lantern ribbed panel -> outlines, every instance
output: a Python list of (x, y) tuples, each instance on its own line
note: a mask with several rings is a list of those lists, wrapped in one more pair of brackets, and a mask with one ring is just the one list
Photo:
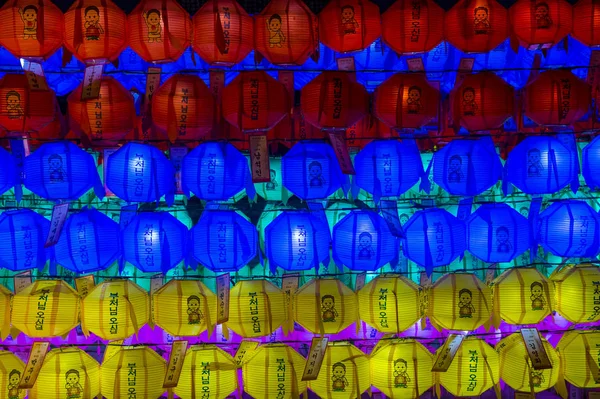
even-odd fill
[(510, 25), (512, 29), (512, 33), (517, 37), (521, 45), (526, 48), (536, 49), (541, 45), (552, 45), (557, 43), (571, 32), (573, 28), (573, 7), (566, 0), (545, 0), (541, 1), (527, 0), (519, 0), (509, 8)]
[(3, 286), (0, 289), (0, 336), (4, 337), (8, 336), (10, 332), (11, 314), (12, 309), (11, 309), (13, 293)]
[(0, 195), (20, 184), (21, 182), (18, 169), (17, 168), (16, 158), (15, 158), (8, 152), (2, 148), (0, 148), (0, 165), (2, 165), (2, 173), (0, 173)]
[(25, 370), (25, 365), (22, 360), (13, 353), (9, 351), (0, 351), (0, 388), (1, 392), (9, 394), (6, 397), (10, 399), (22, 399), (26, 397), (27, 393), (27, 389), (19, 389), (18, 387), (21, 377)]
[(573, 323), (591, 323), (600, 320), (600, 299), (596, 293), (600, 287), (596, 284), (600, 281), (600, 268), (593, 264), (582, 264), (573, 267), (568, 266), (559, 272), (558, 275), (549, 277), (554, 281), (554, 285), (556, 292), (556, 311), (563, 317)]
[(50, 228), (50, 221), (37, 213), (28, 209), (22, 209), (20, 210), (11, 210), (3, 212), (0, 216), (0, 266), (11, 271), (19, 271), (28, 270), (36, 268), (43, 268), (47, 259), (46, 249), (44, 247)]
[(600, 380), (598, 377), (598, 368), (597, 364), (598, 352), (598, 347), (600, 347), (600, 332), (596, 330), (582, 331), (584, 330), (576, 330), (566, 332), (558, 343), (556, 348), (560, 355), (561, 367), (564, 373), (564, 379), (576, 387), (583, 388), (596, 388), (600, 387)]
[(573, 27), (571, 35), (576, 39), (588, 46), (595, 46), (600, 45), (600, 4), (595, 0), (578, 0), (573, 6)]
[(600, 168), (600, 137), (596, 137), (582, 149), (582, 173), (586, 183), (592, 190), (594, 190), (600, 187), (600, 176), (597, 172)]

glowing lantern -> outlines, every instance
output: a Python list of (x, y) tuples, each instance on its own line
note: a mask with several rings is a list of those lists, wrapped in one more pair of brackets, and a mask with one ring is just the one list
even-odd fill
[(152, 397), (160, 397), (166, 389), (162, 387), (167, 368), (165, 360), (153, 350), (147, 347), (141, 346), (135, 347), (122, 347), (109, 358), (105, 360), (101, 366), (101, 389), (102, 395), (108, 399), (115, 399), (129, 397), (133, 391), (139, 397), (151, 398)]
[(0, 148), (0, 163), (2, 166), (2, 173), (0, 173), (0, 195), (13, 188), (18, 192), (21, 190), (20, 184), (21, 184), (20, 176), (20, 172), (17, 167), (17, 163), (16, 159), (8, 152), (2, 148)]
[(595, 46), (600, 45), (600, 8), (595, 0), (578, 0), (573, 6), (573, 26), (571, 34), (574, 38), (588, 46)]
[(536, 49), (540, 47), (546, 48), (559, 42), (573, 30), (573, 7), (566, 0), (540, 0), (536, 1), (528, 0), (519, 0), (509, 8), (510, 23), (513, 29), (513, 33), (518, 39), (522, 46), (529, 49)]
[(12, 309), (20, 309), (12, 313), (11, 320), (12, 326), (22, 332), (29, 337), (42, 338), (64, 336), (79, 324), (80, 299), (76, 291), (64, 281), (58, 280), (38, 280), (22, 290), (13, 297)]
[(600, 166), (600, 138), (596, 137), (582, 149), (582, 173), (588, 186), (593, 190), (600, 188), (600, 175), (596, 172)]
[(596, 330), (574, 330), (566, 332), (558, 343), (556, 349), (560, 355), (561, 367), (564, 373), (564, 378), (570, 383), (579, 388), (596, 388), (600, 387), (600, 373), (596, 362), (598, 349), (600, 346), (600, 332)]
[(21, 399), (25, 398), (27, 394), (27, 390), (18, 388), (21, 377), (25, 370), (25, 365), (22, 360), (10, 351), (0, 351), (0, 391), (7, 394), (7, 399)]
[(81, 321), (82, 329), (87, 336), (91, 332), (103, 339), (108, 340), (124, 339), (136, 333), (149, 319), (149, 300), (147, 292), (134, 283), (128, 280), (115, 280), (111, 281), (105, 281), (95, 287), (82, 301), (83, 310)]
[(0, 216), (0, 267), (13, 271), (19, 271), (37, 268), (42, 269), (45, 265), (47, 258), (46, 251), (44, 247), (50, 228), (50, 221), (37, 213), (28, 209), (23, 209), (19, 210), (10, 210), (3, 212)]
[(551, 276), (556, 292), (556, 311), (566, 319), (574, 323), (589, 323), (598, 321), (600, 318), (600, 306), (596, 292), (600, 288), (598, 283), (600, 280), (600, 268), (592, 264), (582, 264), (572, 267), (567, 267), (563, 269), (555, 275)]
[(10, 332), (11, 318), (11, 314), (12, 292), (3, 286), (1, 286), (0, 289), (0, 335), (3, 339), (8, 336)]

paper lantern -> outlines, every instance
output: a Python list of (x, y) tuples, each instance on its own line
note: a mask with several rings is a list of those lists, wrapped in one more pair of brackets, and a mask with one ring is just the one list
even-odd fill
[(387, 264), (396, 261), (398, 257), (398, 241), (391, 233), (386, 221), (379, 215), (371, 211), (351, 211), (333, 227), (333, 259), (338, 264), (343, 264), (352, 270), (374, 271)]
[(446, 40), (463, 52), (472, 53), (491, 52), (508, 38), (510, 26), (507, 9), (495, 0), (462, 0), (457, 3), (446, 13), (444, 21), (444, 35)]
[(63, 13), (49, 0), (17, 0), (12, 2), (7, 2), (0, 10), (0, 45), (5, 48), (18, 58), (39, 58), (46, 59), (63, 45)]
[(312, 54), (317, 50), (319, 43), (318, 39), (317, 18), (308, 7), (300, 0), (271, 0), (260, 14), (255, 16), (255, 49), (259, 52), (271, 63), (275, 65), (303, 65)]
[(137, 5), (133, 11), (127, 16), (128, 32), (128, 45), (143, 59), (148, 62), (169, 62), (176, 61), (190, 45), (190, 40), (192, 33), (192, 22), (187, 12), (174, 0), (144, 0)]
[(323, 362), (317, 379), (309, 382), (309, 389), (322, 398), (345, 398), (352, 399), (361, 397), (361, 394), (369, 388), (371, 384), (370, 379), (370, 364), (367, 356), (353, 345), (347, 342), (337, 342), (333, 343), (329, 343), (325, 353)]
[(100, 394), (100, 366), (98, 362), (86, 352), (76, 347), (63, 346), (63, 347), (52, 349), (47, 353), (39, 375), (33, 388), (29, 391), (29, 395), (34, 398), (39, 398), (44, 397), (51, 392), (55, 394), (57, 398), (93, 398)]
[(494, 309), (500, 317), (509, 324), (535, 324), (541, 322), (545, 317), (551, 313), (554, 307), (554, 286), (541, 273), (534, 268), (515, 268), (507, 270), (494, 280), (493, 291)]
[(237, 365), (231, 355), (214, 345), (195, 345), (188, 348), (184, 361), (180, 378), (177, 387), (174, 388), (174, 393), (183, 398), (206, 397), (225, 398), (238, 389)]
[(586, 183), (593, 191), (600, 187), (600, 176), (596, 172), (600, 166), (600, 138), (596, 137), (582, 149), (582, 173)]
[(284, 344), (266, 344), (259, 347), (246, 356), (242, 365), (242, 372), (244, 391), (253, 397), (268, 399), (289, 399), (298, 398), (306, 389), (307, 383), (301, 380), (306, 360), (292, 348)]
[(0, 289), (0, 336), (4, 338), (10, 334), (11, 321), (11, 317), (12, 292), (3, 286), (1, 286)]
[(556, 348), (560, 355), (561, 367), (564, 373), (564, 378), (570, 383), (576, 387), (583, 388), (596, 388), (600, 387), (600, 379), (599, 370), (595, 361), (598, 356), (598, 347), (600, 347), (600, 332), (596, 330), (575, 330), (566, 332), (558, 343)]
[(517, 38), (522, 46), (528, 49), (536, 49), (540, 47), (547, 48), (559, 42), (573, 30), (573, 7), (566, 0), (541, 0), (537, 1), (527, 0), (519, 0), (509, 8), (510, 23), (513, 29), (513, 33)]
[(91, 63), (116, 59), (127, 44), (127, 18), (124, 12), (110, 0), (79, 0), (74, 2), (64, 15), (64, 46), (83, 63)]
[(433, 386), (433, 374), (431, 370), (433, 363), (433, 357), (427, 348), (414, 339), (400, 339), (391, 341), (372, 354), (370, 359), (371, 381), (373, 385), (391, 399), (418, 398)]
[[(102, 339), (109, 340), (125, 339), (134, 334), (149, 320), (149, 300), (147, 292), (130, 280), (107, 280), (94, 287), (82, 301), (82, 311), (81, 326), (86, 336), (91, 332)], [(103, 394), (107, 396), (103, 389)]]
[[(301, 105), (303, 114), (306, 120), (311, 124), (322, 129), (345, 129), (360, 120), (368, 113), (369, 103), (369, 96), (363, 85), (351, 79), (350, 72), (340, 71), (324, 71), (301, 89)], [(330, 2), (326, 8), (336, 4), (340, 0), (335, 0)]]
[(21, 209), (19, 210), (10, 210), (3, 212), (0, 216), (0, 266), (5, 269), (16, 271), (30, 270), (35, 268), (42, 269), (46, 265), (47, 255), (44, 247), (50, 228), (50, 221), (39, 214), (28, 209)]
[(80, 303), (79, 296), (75, 290), (65, 282), (60, 280), (37, 280), (13, 296), (12, 308), (20, 310), (12, 313), (11, 320), (12, 326), (29, 337), (38, 338), (58, 337), (67, 334), (79, 324), (79, 317)]
[(319, 21), (319, 39), (324, 45), (337, 52), (341, 53), (364, 50), (381, 35), (381, 22), (378, 4), (377, 5), (368, 0), (335, 0), (328, 3), (318, 15)]
[(20, 172), (17, 167), (17, 162), (15, 158), (8, 152), (2, 148), (0, 148), (0, 163), (2, 166), (2, 171), (0, 174), (0, 195), (13, 188), (18, 192), (21, 189), (20, 184), (21, 186)]
[(231, 300), (230, 305), (229, 319), (226, 326), (242, 337), (257, 337), (266, 336), (272, 333), (280, 327), (289, 318), (286, 294), (270, 282), (266, 280), (250, 280), (246, 281), (240, 281), (231, 288), (230, 296)]
[(497, 352), (489, 345), (484, 341), (480, 339), (468, 337), (463, 342), (457, 351), (454, 359), (446, 372), (440, 373), (436, 376), (445, 389), (451, 394), (457, 396), (477, 396), (499, 383), (499, 361)]
[(530, 230), (528, 220), (508, 205), (500, 203), (494, 204), (483, 204), (467, 221), (467, 250), (476, 257), (488, 263), (497, 263), (510, 262), (529, 249)]
[(600, 320), (600, 268), (592, 264), (581, 264), (576, 266), (567, 266), (554, 275), (550, 277), (554, 284), (556, 292), (556, 311), (563, 317), (573, 323), (590, 323)]
[(466, 75), (460, 85), (456, 87), (451, 95), (454, 119), (457, 124), (470, 131), (480, 131), (500, 128), (514, 113), (514, 89), (501, 78), (491, 72), (482, 72)]
[(106, 215), (94, 209), (89, 209), (73, 214), (66, 220), (59, 240), (54, 249), (56, 260), (60, 265), (76, 273), (89, 273), (106, 269), (121, 257), (123, 244), (120, 235), (120, 226)]
[(153, 294), (152, 301), (152, 318), (154, 323), (173, 336), (197, 336), (208, 329), (210, 334), (216, 320), (217, 298), (200, 280), (170, 280)]
[(7, 394), (6, 399), (21, 399), (25, 398), (27, 394), (27, 390), (23, 389), (19, 389), (18, 385), (25, 370), (25, 365), (22, 360), (10, 351), (0, 351), (0, 391)]
[(588, 46), (595, 46), (600, 45), (600, 8), (595, 0), (578, 0), (573, 6), (573, 15), (572, 36), (579, 41)]
[(174, 74), (161, 85), (153, 94), (151, 103), (152, 121), (159, 130), (166, 133), (171, 141), (194, 142), (205, 138), (213, 127), (215, 107), (214, 99), (211, 92), (202, 79), (194, 75)]
[(101, 367), (101, 387), (102, 395), (108, 399), (115, 399), (134, 396), (145, 398), (152, 398), (161, 396), (166, 389), (162, 387), (167, 368), (165, 360), (153, 350), (147, 347), (141, 346), (135, 347), (122, 347), (109, 358), (104, 361)]

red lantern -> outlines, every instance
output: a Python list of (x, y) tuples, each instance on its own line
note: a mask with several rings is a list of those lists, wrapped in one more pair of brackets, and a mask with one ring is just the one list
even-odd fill
[(253, 20), (235, 0), (210, 0), (197, 11), (193, 18), (194, 25), (192, 46), (194, 50), (203, 60), (212, 65), (219, 65), (230, 66), (241, 62), (250, 52), (253, 48)]
[(551, 70), (541, 74), (526, 86), (525, 90), (524, 101), (525, 114), (538, 125), (570, 125), (580, 119), (588, 112), (591, 102), (591, 86), (575, 76), (572, 72), (564, 70)]
[(307, 6), (300, 0), (271, 0), (261, 14), (255, 16), (255, 50), (259, 51), (270, 63), (277, 65), (302, 65), (316, 49), (318, 44), (317, 18)]
[(165, 62), (176, 61), (190, 44), (192, 24), (188, 14), (175, 0), (142, 0), (127, 17), (128, 28), (128, 44), (141, 58), (148, 62)]
[(572, 36), (586, 45), (591, 46), (596, 46), (600, 45), (600, 3), (596, 0), (579, 0), (573, 7), (573, 23)]
[(67, 132), (63, 132), (64, 119), (57, 102), (55, 106), (54, 120), (38, 131), (33, 132), (33, 131), (29, 133), (29, 146), (38, 146), (46, 142), (54, 140), (63, 139)]
[(362, 50), (366, 48), (381, 35), (381, 20), (378, 6), (368, 0), (331, 0), (319, 14), (319, 33), (321, 42), (328, 47), (335, 51), (343, 53)]
[(443, 40), (444, 11), (434, 0), (396, 0), (382, 15), (382, 38), (386, 45), (399, 54), (412, 53), (421, 53), (430, 51)]
[(14, 0), (6, 3), (0, 10), (0, 45), (4, 47), (15, 56), (21, 58), (47, 58), (63, 45), (63, 13), (49, 0)]
[(363, 118), (368, 113), (369, 105), (369, 95), (363, 86), (354, 80), (351, 73), (340, 71), (325, 71), (306, 85), (301, 92), (301, 106), (305, 118), (309, 123), (322, 129), (339, 129), (344, 130)]
[(514, 113), (514, 88), (492, 72), (481, 72), (481, 73), (466, 75), (460, 85), (455, 87), (451, 96), (454, 120), (459, 125), (470, 131), (480, 131), (500, 128)]
[[(324, 139), (325, 137), (324, 133), (318, 128), (309, 123), (304, 116), (301, 106), (295, 106), (293, 110), (293, 125), (292, 136), (295, 141), (304, 140), (320, 139)], [(296, 143), (291, 143), (292, 145)]]
[(81, 62), (92, 62), (116, 59), (127, 44), (127, 18), (124, 12), (110, 0), (76, 0), (64, 15), (65, 34), (64, 43), (68, 50), (76, 56)]
[(567, 36), (572, 31), (573, 25), (573, 8), (569, 3), (564, 0), (519, 0), (509, 8), (510, 20), (514, 35), (518, 38), (522, 46), (529, 49), (548, 48), (557, 43)]

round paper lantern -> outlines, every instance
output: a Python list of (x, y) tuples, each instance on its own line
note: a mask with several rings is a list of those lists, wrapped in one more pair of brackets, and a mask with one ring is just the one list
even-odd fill
[(528, 220), (508, 205), (500, 203), (494, 204), (483, 204), (467, 221), (467, 250), (476, 257), (488, 263), (497, 263), (510, 262), (529, 249), (530, 230)]
[(64, 15), (64, 46), (83, 63), (93, 63), (116, 59), (127, 44), (127, 18), (124, 12), (110, 0), (79, 0), (74, 2)]
[(200, 280), (170, 280), (153, 294), (152, 303), (152, 318), (154, 323), (173, 336), (197, 336), (207, 330), (211, 331), (216, 320), (217, 298)]
[(44, 397), (51, 392), (55, 393), (57, 398), (93, 398), (100, 394), (100, 366), (98, 362), (86, 352), (76, 347), (63, 346), (63, 347), (52, 349), (47, 353), (39, 375), (33, 388), (29, 391), (29, 395), (34, 398)]
[(368, 0), (333, 0), (328, 3), (318, 15), (319, 21), (319, 39), (324, 45), (337, 52), (341, 53), (364, 50), (381, 35), (381, 19), (378, 5), (375, 4)]
[(547, 48), (559, 42), (573, 30), (573, 7), (566, 0), (519, 0), (509, 8), (510, 23), (513, 29), (513, 33), (518, 39), (521, 45), (528, 49)]
[(446, 40), (461, 51), (469, 53), (474, 53), (489, 52), (493, 50), (508, 38), (510, 26), (507, 9), (495, 0), (462, 0), (457, 3), (446, 13), (444, 21), (444, 35)]
[(20, 310), (12, 313), (11, 320), (12, 326), (29, 337), (38, 338), (60, 337), (68, 333), (79, 324), (80, 299), (76, 291), (64, 281), (58, 280), (37, 280), (13, 296), (12, 308)]
[(371, 355), (370, 360), (371, 381), (373, 385), (391, 399), (418, 398), (433, 386), (433, 374), (431, 370), (433, 363), (433, 355), (424, 346), (414, 339), (397, 339), (390, 342)]
[(578, 0), (573, 6), (573, 20), (572, 31), (571, 33), (574, 38), (588, 46), (595, 46), (600, 45), (600, 8), (598, 4), (595, 0)]
[(451, 95), (454, 119), (455, 123), (470, 131), (480, 131), (500, 128), (514, 113), (514, 89), (501, 78), (491, 72), (482, 72), (466, 75), (460, 85), (456, 87)]
[(164, 378), (167, 371), (167, 364), (163, 358), (150, 348), (142, 346), (135, 347), (122, 347), (109, 358), (104, 361), (101, 367), (101, 387), (102, 395), (108, 399), (116, 399), (134, 396), (149, 398), (160, 397), (166, 389), (162, 387)]
[(551, 276), (556, 292), (556, 310), (563, 317), (573, 323), (590, 323), (600, 320), (600, 295), (597, 294), (600, 289), (600, 268), (592, 264), (582, 264), (575, 266), (568, 266), (559, 271), (556, 275)]
[(541, 322), (545, 317), (551, 313), (554, 308), (554, 286), (541, 273), (534, 268), (515, 268), (507, 270), (494, 280), (493, 291), (494, 309), (502, 319), (509, 324), (517, 325), (524, 324), (535, 324)]
[(583, 388), (596, 388), (600, 387), (600, 382), (597, 365), (594, 360), (598, 355), (598, 347), (600, 347), (600, 332), (596, 330), (573, 330), (565, 333), (557, 345), (556, 349), (560, 354), (561, 367), (563, 371), (565, 380), (576, 387)]
[(120, 237), (120, 226), (106, 215), (94, 209), (88, 209), (71, 215), (65, 222), (59, 241), (54, 247), (54, 252), (57, 262), (62, 266), (76, 273), (89, 273), (106, 269), (122, 256), (122, 241)]
[[(107, 280), (94, 287), (82, 301), (83, 310), (81, 320), (81, 328), (87, 336), (91, 332), (102, 339), (109, 340), (125, 339), (134, 334), (149, 320), (149, 300), (147, 292), (130, 280)], [(106, 396), (104, 389), (102, 393)]]
[(343, 264), (352, 270), (374, 271), (393, 261), (397, 260), (399, 248), (397, 239), (392, 235), (386, 221), (373, 211), (351, 211), (333, 227), (333, 258), (336, 263)]
[(319, 44), (317, 24), (317, 18), (308, 7), (300, 0), (271, 0), (260, 14), (255, 16), (255, 49), (261, 53), (269, 62), (275, 65), (303, 65), (312, 54), (316, 51)]
[(600, 137), (596, 137), (582, 149), (582, 173), (586, 183), (593, 191), (600, 187), (600, 175), (596, 172), (600, 166)]
[(0, 336), (4, 338), (10, 334), (11, 320), (11, 310), (12, 299), (13, 293), (3, 286), (1, 286), (0, 289)]
[(188, 14), (179, 4), (176, 0), (144, 0), (137, 5), (133, 11), (127, 16), (128, 32), (128, 45), (143, 59), (148, 62), (169, 62), (176, 61), (189, 46), (192, 32), (192, 23)]
[(19, 385), (22, 375), (25, 370), (25, 365), (22, 360), (10, 351), (0, 351), (0, 391), (7, 394), (7, 399), (22, 399), (26, 397), (27, 393), (27, 389), (19, 389)]
[(34, 268), (43, 269), (46, 263), (47, 257), (46, 251), (44, 247), (50, 228), (50, 221), (37, 213), (28, 209), (21, 209), (19, 210), (10, 210), (3, 212), (0, 216), (0, 267), (13, 271), (29, 270)]
[(329, 255), (329, 247), (331, 240), (329, 228), (326, 222), (311, 212), (299, 211), (284, 211), (267, 226), (265, 233), (266, 256), (271, 264), (287, 270), (292, 270), (296, 271), (317, 268), (322, 264), (328, 265)]
[(231, 301), (230, 308), (229, 319), (226, 326), (242, 337), (256, 337), (267, 336), (276, 330), (289, 319), (286, 294), (270, 282), (266, 280), (250, 280), (246, 281), (240, 281), (232, 287), (230, 294)]
[(284, 344), (266, 344), (246, 355), (242, 367), (242, 372), (244, 391), (253, 397), (268, 399), (289, 399), (298, 398), (306, 389), (307, 383), (301, 380), (306, 361), (304, 357), (299, 354), (292, 348)]
[[(360, 120), (368, 113), (369, 103), (369, 96), (363, 85), (351, 79), (350, 72), (338, 71), (324, 71), (301, 89), (301, 105), (303, 114), (306, 120), (311, 124), (322, 129), (337, 129), (344, 130)], [(329, 3), (327, 7), (334, 5), (340, 0), (334, 0)]]
[(63, 13), (49, 0), (17, 0), (5, 3), (0, 10), (0, 45), (5, 48), (18, 58), (39, 58), (46, 59), (63, 45)]
[(0, 148), (0, 163), (2, 166), (2, 171), (0, 174), (0, 195), (13, 188), (18, 192), (21, 188), (20, 172), (17, 167), (17, 162), (15, 158), (8, 152), (2, 148)]

